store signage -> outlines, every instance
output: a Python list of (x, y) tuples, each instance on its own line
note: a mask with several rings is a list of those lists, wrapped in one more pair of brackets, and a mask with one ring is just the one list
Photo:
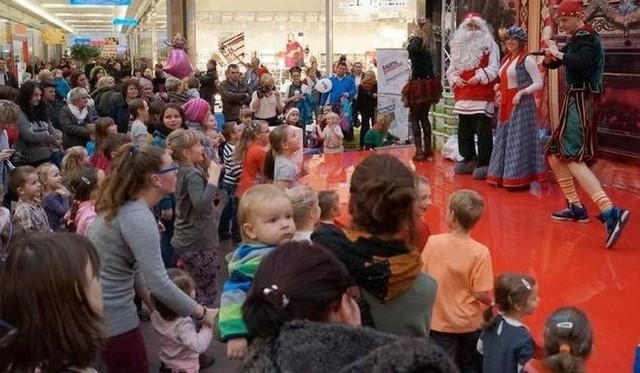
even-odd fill
[(42, 32), (42, 39), (45, 45), (61, 45), (66, 44), (66, 37), (67, 35), (65, 30), (57, 28), (45, 28)]
[(389, 9), (407, 9), (407, 1), (399, 0), (353, 0), (355, 1), (341, 2), (339, 4), (339, 9), (344, 10), (366, 10)]
[(113, 25), (116, 26), (133, 26), (137, 25), (138, 21), (134, 18), (116, 18), (114, 19), (113, 20)]
[(83, 5), (104, 6), (130, 6), (132, 2), (131, 0), (69, 0), (69, 5)]
[(91, 39), (89, 38), (74, 38), (74, 44), (79, 45), (90, 45), (91, 43)]

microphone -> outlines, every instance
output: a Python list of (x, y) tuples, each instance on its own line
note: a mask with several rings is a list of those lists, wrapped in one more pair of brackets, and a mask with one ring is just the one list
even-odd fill
[(537, 50), (529, 52), (529, 55), (536, 56), (545, 56), (545, 51), (543, 50)]

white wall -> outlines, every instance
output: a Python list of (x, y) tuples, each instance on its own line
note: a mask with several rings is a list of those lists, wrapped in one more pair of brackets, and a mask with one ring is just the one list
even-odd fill
[[(197, 63), (200, 68), (217, 51), (219, 36), (224, 33), (245, 33), (245, 43), (246, 61), (254, 51), (266, 62), (275, 58), (275, 54), (284, 50), (289, 32), (304, 32), (303, 46), (308, 45), (313, 56), (319, 57), (325, 50), (324, 0), (281, 0), (274, 2), (255, 2), (246, 0), (220, 1), (196, 0), (196, 45)], [(401, 47), (407, 38), (407, 23), (415, 20), (416, 10), (416, 0), (407, 0), (405, 9), (340, 9), (339, 4), (342, 0), (334, 0), (333, 37), (333, 54), (355, 54), (362, 55), (368, 51), (373, 51), (377, 48), (388, 48)], [(267, 21), (240, 21), (242, 16), (257, 17), (261, 15), (276, 18), (280, 17), (288, 20), (283, 22)], [(315, 12), (318, 21), (291, 21), (307, 19)], [(360, 0), (365, 4), (367, 0)]]

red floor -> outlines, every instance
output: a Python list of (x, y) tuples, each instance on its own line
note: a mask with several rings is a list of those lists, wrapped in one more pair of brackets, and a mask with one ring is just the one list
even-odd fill
[[(553, 222), (549, 216), (552, 211), (563, 208), (564, 200), (556, 184), (545, 183), (540, 191), (513, 192), (488, 186), (485, 182), (472, 180), (470, 176), (453, 176), (453, 162), (438, 160), (432, 163), (420, 163), (415, 165), (417, 172), (428, 177), (432, 185), (432, 205), (428, 213), (429, 226), (434, 234), (448, 230), (443, 222), (447, 198), (454, 190), (466, 188), (478, 191), (485, 199), (487, 207), (484, 215), (472, 235), (491, 249), (495, 275), (507, 271), (525, 272), (534, 276), (539, 284), (541, 303), (537, 311), (527, 322), (536, 340), (542, 342), (544, 320), (555, 308), (566, 305), (576, 306), (587, 311), (595, 330), (595, 348), (589, 363), (589, 372), (631, 372), (636, 345), (640, 342), (640, 293), (638, 285), (640, 262), (640, 233), (636, 221), (640, 221), (640, 167), (602, 161), (594, 167), (612, 201), (630, 210), (632, 216), (614, 251), (604, 249), (605, 232), (603, 226), (595, 217), (598, 209), (582, 195), (592, 218), (588, 224)], [(354, 152), (332, 157), (317, 157), (308, 161), (311, 173), (304, 178), (317, 189), (334, 189), (340, 192), (345, 214), (348, 195), (347, 181), (354, 166), (370, 153), (366, 152)], [(409, 163), (414, 150), (403, 147), (386, 151)]]

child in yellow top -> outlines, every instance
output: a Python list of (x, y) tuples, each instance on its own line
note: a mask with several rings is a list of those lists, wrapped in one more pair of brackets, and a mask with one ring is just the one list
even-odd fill
[(493, 275), (491, 259), (488, 248), (470, 237), (470, 231), (482, 215), (484, 204), (482, 197), (473, 190), (460, 190), (450, 196), (446, 220), (451, 229), (449, 233), (430, 236), (422, 253), (423, 271), (433, 277), (439, 285), (432, 316), (430, 338), (443, 348), (454, 361), (458, 362), (461, 371), (482, 371), (482, 357), (475, 348), (479, 337), (483, 319), (483, 304), (490, 306), (493, 301), (490, 293), (493, 289)]

